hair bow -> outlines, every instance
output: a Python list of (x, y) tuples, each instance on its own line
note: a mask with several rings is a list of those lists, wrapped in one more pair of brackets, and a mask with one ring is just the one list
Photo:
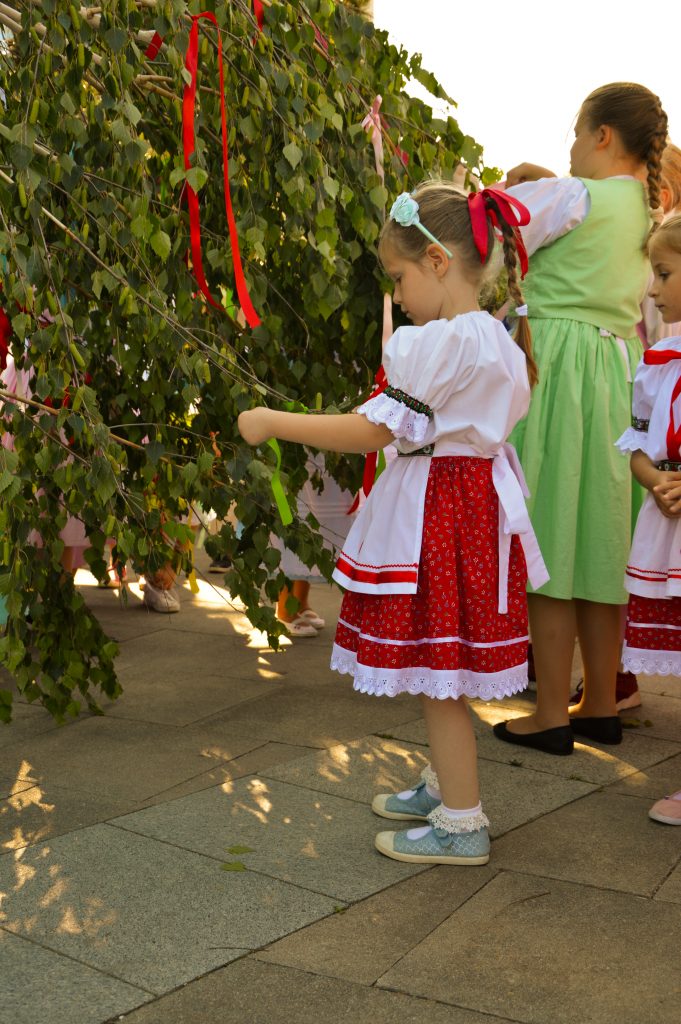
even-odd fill
[(488, 253), (488, 234), (487, 219), (495, 228), (500, 229), (502, 221), (512, 228), (520, 261), (521, 277), (524, 278), (528, 268), (528, 255), (519, 228), (530, 223), (530, 213), (526, 206), (507, 193), (499, 189), (485, 188), (479, 192), (469, 194), (468, 202), (474, 241), (482, 263), (486, 260)]

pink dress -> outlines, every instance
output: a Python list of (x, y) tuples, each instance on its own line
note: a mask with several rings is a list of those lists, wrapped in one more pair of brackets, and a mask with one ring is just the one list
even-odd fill
[(473, 696), (489, 699), (509, 696), (527, 686), (527, 621), (526, 588), (528, 574), (533, 586), (541, 586), (548, 579), (526, 511), (524, 480), (513, 448), (504, 442), (513, 427), (526, 412), (530, 396), (525, 357), (501, 323), (485, 312), (473, 312), (417, 327), (400, 327), (387, 344), (383, 361), (389, 386), (357, 410), (373, 422), (386, 424), (395, 436), (398, 456), (383, 472), (351, 529), (336, 566), (333, 578), (348, 591), (344, 597), (332, 655), (332, 668), (353, 676), (355, 690), (377, 695), (420, 693), (439, 698)]

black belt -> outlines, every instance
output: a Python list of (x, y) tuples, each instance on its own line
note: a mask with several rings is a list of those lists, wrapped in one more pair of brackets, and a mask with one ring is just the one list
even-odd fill
[(435, 444), (429, 444), (411, 452), (406, 452), (398, 451), (398, 457), (427, 456), (432, 456), (434, 452)]

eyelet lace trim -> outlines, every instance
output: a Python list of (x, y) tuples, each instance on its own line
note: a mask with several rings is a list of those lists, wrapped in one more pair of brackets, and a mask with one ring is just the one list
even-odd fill
[(429, 763), (423, 769), (420, 775), (421, 780), (428, 786), (435, 790), (440, 791), (438, 776)]
[(459, 698), (464, 695), (487, 701), (511, 696), (527, 688), (528, 681), (526, 663), (503, 672), (503, 679), (488, 679), (483, 674), (453, 668), (446, 679), (433, 678), (428, 669), (406, 668), (399, 672), (392, 670), (390, 675), (381, 675), (383, 669), (358, 664), (355, 655), (338, 645), (334, 645), (331, 660), (331, 668), (339, 673), (354, 676), (353, 688), (360, 692), (377, 696), (395, 696), (400, 693), (423, 694), (435, 699)]
[(385, 424), (397, 438), (405, 438), (411, 442), (421, 444), (425, 437), (429, 422), (428, 414), (410, 408), (405, 404), (384, 392), (360, 406), (356, 411), (361, 414), (366, 416), (370, 422), (378, 424)]
[(637, 674), (662, 675), (670, 675), (681, 676), (681, 651), (648, 651), (629, 648), (625, 646), (622, 654), (624, 670)]
[(626, 454), (640, 450), (644, 451), (648, 442), (648, 432), (630, 426), (618, 439), (615, 443), (615, 445), (621, 453)]
[(490, 823), (486, 815), (481, 811), (475, 814), (453, 820), (444, 810), (441, 804), (428, 815), (428, 821), (436, 831), (441, 830), (451, 835), (475, 831), (488, 827)]

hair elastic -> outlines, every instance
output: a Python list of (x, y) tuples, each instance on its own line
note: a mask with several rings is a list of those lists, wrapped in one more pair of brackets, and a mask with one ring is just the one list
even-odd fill
[(409, 192), (403, 192), (394, 202), (390, 211), (390, 219), (405, 227), (415, 226), (432, 242), (440, 247), (448, 257), (452, 259), (452, 252), (431, 233), (422, 223), (419, 216), (419, 204)]
[(528, 317), (528, 308), (527, 304), (523, 304), (516, 307), (515, 312), (517, 317)]

